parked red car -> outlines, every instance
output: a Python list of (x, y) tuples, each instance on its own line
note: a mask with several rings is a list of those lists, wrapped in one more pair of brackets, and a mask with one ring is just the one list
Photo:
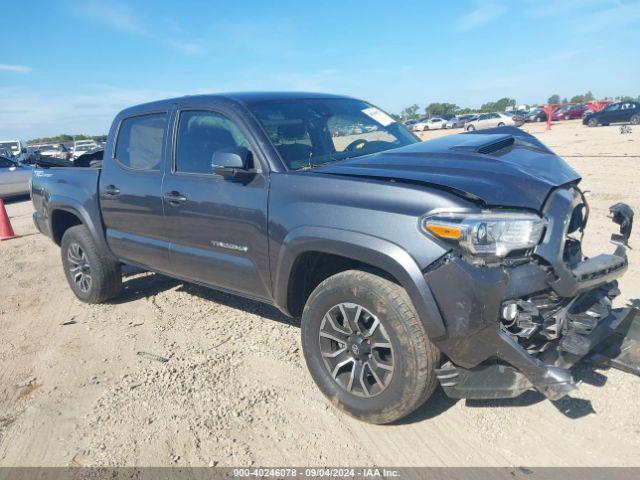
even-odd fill
[(557, 109), (552, 115), (552, 119), (553, 121), (573, 119), (580, 119), (588, 108), (587, 106), (580, 104), (576, 104), (574, 105), (565, 105)]

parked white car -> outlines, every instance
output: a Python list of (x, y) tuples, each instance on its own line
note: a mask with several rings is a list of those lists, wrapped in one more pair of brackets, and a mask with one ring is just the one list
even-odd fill
[(39, 147), (40, 152), (42, 156), (48, 156), (64, 160), (69, 160), (71, 157), (71, 153), (64, 144), (51, 144), (49, 145), (43, 145)]
[(75, 140), (73, 148), (74, 152), (78, 147), (83, 147), (87, 146), (91, 148), (93, 148), (97, 147), (97, 143), (93, 140), (91, 139), (87, 139), (89, 140)]
[(486, 129), (504, 126), (520, 126), (525, 122), (522, 118), (515, 115), (509, 115), (505, 113), (497, 112), (480, 114), (476, 120), (469, 122), (465, 125), (465, 129), (469, 131)]
[(98, 146), (94, 143), (92, 144), (87, 144), (79, 145), (75, 146), (72, 156), (73, 161), (74, 160), (86, 153), (94, 150)]
[(477, 115), (471, 114), (465, 114), (463, 115), (456, 115), (446, 122), (445, 128), (463, 128), (467, 122), (474, 120)]
[(415, 131), (421, 131), (446, 128), (447, 121), (440, 117), (434, 117), (429, 119), (423, 119), (414, 124), (412, 128), (414, 132)]
[(26, 143), (20, 140), (4, 140), (0, 142), (0, 147), (7, 148), (11, 150), (14, 157), (18, 157), (23, 151), (26, 147)]

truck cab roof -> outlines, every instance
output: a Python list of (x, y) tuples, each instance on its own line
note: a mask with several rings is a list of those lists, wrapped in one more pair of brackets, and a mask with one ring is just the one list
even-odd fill
[(282, 100), (295, 101), (305, 99), (318, 99), (322, 98), (345, 99), (354, 98), (348, 96), (332, 94), (313, 92), (279, 91), (281, 92), (234, 92), (210, 94), (189, 95), (160, 100), (137, 105), (128, 108), (122, 111), (121, 114), (130, 114), (139, 111), (147, 111), (151, 110), (164, 109), (176, 103), (182, 102), (188, 99), (209, 99), (212, 101), (225, 100), (246, 105), (269, 101), (284, 101)]

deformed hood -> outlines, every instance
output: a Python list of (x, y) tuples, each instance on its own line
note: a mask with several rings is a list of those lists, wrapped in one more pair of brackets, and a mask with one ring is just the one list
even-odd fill
[(566, 162), (554, 154), (534, 137), (516, 128), (504, 127), (497, 129), (486, 130), (482, 133), (450, 135), (426, 142), (421, 142), (404, 147), (342, 161), (319, 168), (315, 171), (329, 174), (391, 179), (426, 184), (451, 190), (468, 198), (476, 199), (489, 207), (507, 207), (532, 209), (540, 211), (549, 193), (557, 187), (579, 181), (580, 177)]

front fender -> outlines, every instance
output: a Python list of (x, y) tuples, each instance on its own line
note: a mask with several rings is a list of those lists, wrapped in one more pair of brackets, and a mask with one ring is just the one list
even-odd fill
[(392, 275), (407, 292), (431, 340), (440, 337), (446, 333), (445, 326), (433, 296), (419, 267), (413, 258), (403, 249), (397, 245), (380, 238), (353, 231), (323, 227), (304, 226), (294, 229), (284, 238), (277, 261), (274, 278), (274, 299), (277, 306), (286, 311), (290, 277), (296, 260), (300, 255), (311, 251), (337, 255), (359, 261), (380, 269)]

